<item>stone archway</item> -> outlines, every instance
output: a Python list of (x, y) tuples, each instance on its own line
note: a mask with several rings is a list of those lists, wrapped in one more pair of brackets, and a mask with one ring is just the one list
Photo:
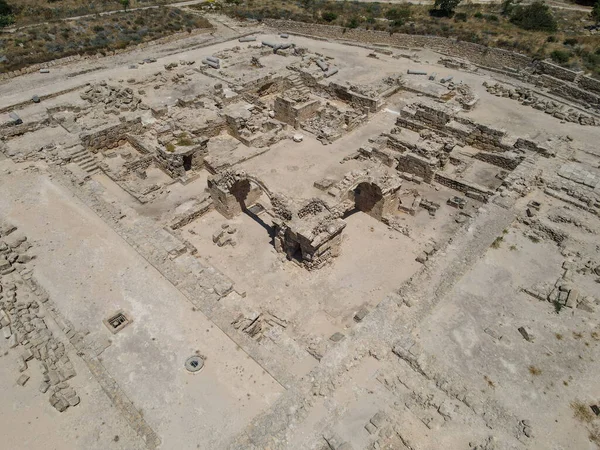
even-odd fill
[(367, 213), (369, 213), (378, 207), (378, 206), (383, 200), (383, 195), (381, 189), (375, 183), (363, 182), (357, 185), (353, 190), (354, 196), (355, 208), (360, 211)]
[(240, 207), (241, 212), (242, 211), (246, 210), (249, 205), (247, 203), (248, 197), (252, 190), (249, 179), (240, 179), (235, 181), (229, 189), (229, 194), (233, 195)]
[(272, 204), (275, 197), (266, 187), (262, 181), (241, 171), (227, 171), (211, 177), (208, 179), (208, 188), (216, 210), (229, 219), (233, 218), (243, 212), (247, 212), (249, 207), (255, 204), (264, 193)]

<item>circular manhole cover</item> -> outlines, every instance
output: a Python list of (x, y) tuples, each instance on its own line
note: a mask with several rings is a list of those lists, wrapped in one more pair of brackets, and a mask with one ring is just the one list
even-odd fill
[(185, 368), (190, 372), (197, 372), (203, 368), (204, 364), (204, 360), (199, 356), (193, 356), (189, 358), (188, 358), (185, 363)]

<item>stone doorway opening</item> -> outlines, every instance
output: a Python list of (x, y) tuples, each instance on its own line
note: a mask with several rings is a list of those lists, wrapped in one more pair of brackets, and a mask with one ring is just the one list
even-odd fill
[(380, 209), (383, 202), (383, 195), (381, 189), (374, 183), (363, 182), (355, 186), (357, 187), (353, 190), (354, 196), (355, 210), (367, 213), (372, 215), (379, 209)]
[(192, 169), (192, 165), (193, 155), (189, 154), (191, 155), (184, 155), (183, 158), (183, 167), (186, 172), (191, 170)]

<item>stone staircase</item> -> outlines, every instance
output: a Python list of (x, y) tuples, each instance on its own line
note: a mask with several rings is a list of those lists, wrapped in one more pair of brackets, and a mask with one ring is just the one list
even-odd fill
[(76, 151), (71, 154), (71, 162), (77, 163), (81, 169), (91, 175), (98, 173), (100, 170), (98, 163), (94, 155), (86, 149), (82, 147), (78, 147)]
[(288, 81), (292, 84), (293, 89), (295, 89), (299, 91), (303, 94), (307, 95), (310, 93), (310, 89), (306, 86), (300, 76), (294, 73), (295, 74), (292, 74), (287, 77)]

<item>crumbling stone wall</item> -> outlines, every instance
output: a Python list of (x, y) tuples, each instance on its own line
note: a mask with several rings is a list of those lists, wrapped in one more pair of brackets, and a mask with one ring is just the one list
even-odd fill
[(535, 142), (528, 139), (522, 138), (518, 138), (514, 145), (515, 149), (521, 149), (530, 151), (542, 154), (542, 155), (547, 157), (554, 156), (555, 152), (548, 148), (542, 146)]
[(596, 79), (586, 76), (580, 76), (577, 82), (578, 82), (579, 87), (583, 89), (594, 91), (596, 93), (600, 94), (600, 80)]
[(472, 127), (471, 131), (465, 140), (466, 143), (476, 148), (493, 151), (505, 151), (511, 148), (501, 141), (506, 137), (506, 132), (502, 130), (498, 130), (488, 126), (471, 121), (467, 119), (457, 117), (455, 120), (460, 123)]
[(574, 71), (560, 66), (552, 63), (548, 61), (539, 61), (536, 65), (536, 70), (540, 73), (546, 74), (559, 79), (571, 82), (574, 82), (578, 76), (583, 72), (579, 71)]
[(431, 183), (434, 179), (436, 168), (433, 162), (426, 158), (416, 154), (406, 152), (397, 158), (398, 160), (397, 170), (401, 172), (409, 173), (417, 176), (423, 179), (427, 183)]
[(525, 156), (519, 156), (512, 154), (501, 154), (493, 152), (488, 152), (482, 151), (473, 156), (474, 158), (502, 168), (511, 171), (515, 169), (523, 160)]
[(188, 170), (200, 170), (204, 164), (204, 158), (208, 153), (207, 144), (209, 139), (204, 139), (195, 146), (187, 148), (179, 147), (173, 152), (169, 152), (165, 149), (159, 147), (156, 155), (156, 159), (160, 167), (173, 178), (185, 177), (186, 173), (186, 160), (191, 157), (191, 163)]
[[(280, 253), (284, 253), (290, 261), (295, 262), (309, 270), (319, 269), (339, 255), (342, 242), (342, 232), (346, 225), (341, 219), (335, 219), (321, 223), (317, 228), (307, 235), (304, 231), (296, 230), (286, 222), (274, 219), (275, 236), (274, 241), (276, 250)], [(321, 228), (323, 229), (321, 233), (317, 233)]]
[(473, 194), (478, 194), (478, 199), (487, 202), (494, 192), (482, 186), (475, 185), (474, 183), (470, 183), (463, 180), (460, 180), (448, 175), (440, 173), (435, 173), (435, 181), (454, 190), (467, 194), (471, 194), (470, 196), (475, 197)]
[(510, 68), (524, 70), (531, 67), (532, 61), (528, 56), (500, 49), (487, 47), (477, 44), (435, 36), (410, 35), (397, 33), (392, 34), (380, 31), (360, 29), (347, 29), (342, 27), (309, 23), (304, 23), (285, 20), (266, 19), (262, 22), (268, 27), (291, 33), (314, 35), (329, 38), (351, 40), (374, 44), (374, 43), (391, 45), (406, 48), (429, 48), (435, 51), (452, 56), (467, 59), (475, 64), (498, 69)]
[(94, 153), (107, 148), (114, 148), (125, 143), (127, 140), (126, 133), (140, 134), (143, 127), (141, 120), (141, 116), (137, 118), (130, 121), (122, 122), (116, 125), (110, 125), (102, 128), (92, 133), (82, 135), (80, 137), (84, 146)]
[(139, 153), (144, 154), (151, 154), (151, 153), (139, 139), (129, 134), (128, 133), (125, 137), (128, 143), (138, 151)]
[(10, 122), (1, 126), (0, 127), (0, 133), (4, 138), (8, 139), (28, 133), (50, 126), (50, 118), (45, 118), (39, 121), (23, 123), (17, 125), (13, 122)]
[(246, 176), (245, 173), (224, 172), (208, 178), (208, 189), (215, 208), (222, 215), (229, 219), (241, 214), (246, 207), (256, 203), (263, 192), (271, 199), (273, 198), (271, 193), (266, 188), (263, 183), (253, 177)]
[(557, 87), (549, 91), (553, 94), (559, 96), (568, 100), (578, 100), (595, 108), (600, 107), (600, 95), (596, 95), (583, 89), (581, 89), (574, 85), (568, 83), (564, 83), (559, 87)]
[(123, 167), (130, 172), (133, 172), (148, 169), (155, 161), (153, 156), (149, 155), (132, 161), (128, 161), (123, 164)]
[(355, 108), (361, 110), (367, 110), (374, 113), (380, 110), (384, 106), (384, 101), (381, 97), (373, 98), (368, 97), (355, 92), (351, 91), (349, 87), (333, 82), (329, 83), (329, 90), (333, 95), (350, 104)]
[(298, 104), (294, 100), (281, 96), (275, 98), (274, 107), (275, 119), (293, 126), (298, 130), (303, 122), (314, 116), (321, 105), (318, 100), (309, 100), (306, 102)]

